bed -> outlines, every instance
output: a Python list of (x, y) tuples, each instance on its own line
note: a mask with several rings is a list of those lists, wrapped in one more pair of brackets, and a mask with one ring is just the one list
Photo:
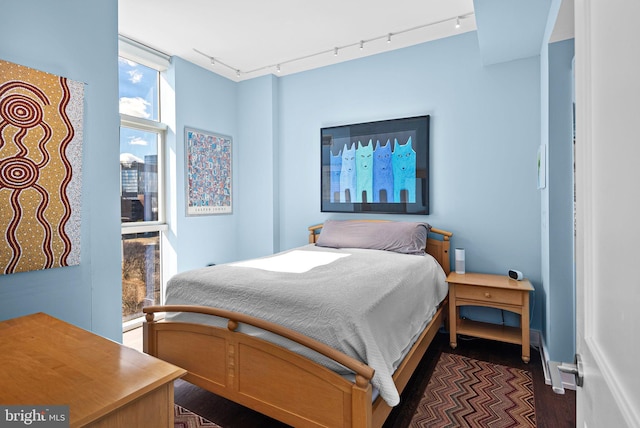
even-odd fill
[[(448, 300), (439, 283), (450, 271), (449, 248), (451, 233), (418, 223), (363, 221), (330, 221), (309, 228), (309, 244), (268, 257), (177, 274), (167, 285), (167, 305), (143, 308), (147, 318), (143, 326), (144, 352), (187, 369), (184, 379), (200, 387), (295, 427), (381, 427), (437, 331), (446, 320)], [(434, 310), (399, 308), (398, 297), (375, 297), (368, 286), (375, 283), (361, 274), (363, 264), (381, 266), (383, 270), (371, 273), (377, 278), (383, 278), (386, 291), (389, 283), (400, 284), (384, 294), (416, 293), (415, 277), (424, 289), (426, 279), (404, 266), (405, 260), (421, 269), (427, 262), (436, 265), (428, 278), (437, 278), (439, 291), (428, 291), (436, 300), (423, 303), (421, 299), (402, 297)], [(339, 302), (306, 304), (314, 288), (322, 289), (321, 296), (339, 295)], [(300, 307), (287, 301), (272, 303), (270, 297), (281, 292), (296, 294)], [(406, 313), (424, 311), (425, 320), (413, 320), (399, 327)], [(206, 291), (213, 276), (216, 281), (230, 284), (231, 292), (217, 285), (214, 292)], [(402, 236), (408, 227), (413, 235), (407, 241), (399, 242), (394, 236)], [(389, 332), (394, 343), (379, 341), (378, 337)], [(294, 324), (296, 315), (310, 321), (302, 325)], [(258, 297), (244, 294), (246, 290), (257, 288)], [(424, 228), (424, 238), (416, 239), (414, 230), (421, 232)], [(324, 287), (314, 283), (319, 277), (324, 278)], [(167, 315), (161, 320), (155, 320), (157, 312)], [(365, 317), (364, 327), (353, 321)], [(390, 265), (402, 266), (398, 271), (391, 271)], [(400, 271), (409, 271), (406, 281)], [(285, 268), (275, 267), (285, 260)], [(228, 294), (233, 297), (228, 301), (222, 299)], [(274, 310), (270, 304), (281, 304)], [(269, 312), (261, 312), (264, 305)], [(330, 326), (327, 319), (335, 320)]]

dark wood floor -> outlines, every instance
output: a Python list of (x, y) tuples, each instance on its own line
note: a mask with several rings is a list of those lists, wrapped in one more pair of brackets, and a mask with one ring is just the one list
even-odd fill
[[(394, 408), (384, 426), (386, 428), (403, 428), (408, 426), (422, 393), (426, 387), (440, 352), (448, 352), (531, 371), (534, 382), (534, 388), (537, 428), (554, 428), (575, 427), (575, 391), (567, 390), (564, 395), (554, 394), (550, 386), (545, 384), (540, 355), (536, 349), (531, 348), (531, 362), (525, 365), (520, 358), (521, 352), (520, 346), (478, 339), (460, 339), (456, 351), (450, 348), (448, 342), (448, 334), (439, 333), (436, 337), (403, 393), (401, 397), (401, 404)], [(178, 380), (175, 385), (175, 402), (180, 405), (226, 428), (279, 428), (287, 426), (201, 389), (186, 382)]]

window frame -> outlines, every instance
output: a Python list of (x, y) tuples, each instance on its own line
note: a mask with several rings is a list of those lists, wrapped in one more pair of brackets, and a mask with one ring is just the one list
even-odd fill
[[(147, 119), (120, 113), (120, 128), (124, 127), (157, 134), (157, 159), (158, 215), (157, 220), (153, 221), (121, 222), (121, 242), (124, 235), (152, 232), (159, 232), (160, 254), (160, 304), (164, 304), (164, 284), (163, 271), (164, 255), (163, 242), (165, 238), (164, 234), (169, 229), (166, 220), (166, 186), (165, 152), (167, 125), (162, 122), (162, 109), (160, 89), (160, 75), (166, 68), (159, 64), (155, 67), (147, 61), (142, 62), (134, 56), (120, 50), (119, 57), (141, 64), (154, 69), (158, 72), (158, 120)], [(141, 316), (121, 323), (123, 332), (139, 327), (145, 318)]]
[(165, 191), (165, 170), (164, 166), (165, 158), (165, 145), (167, 125), (162, 123), (147, 119), (140, 118), (124, 114), (120, 114), (120, 127), (125, 127), (158, 134), (158, 151), (157, 155), (158, 179), (158, 220), (154, 221), (148, 221), (121, 223), (122, 234), (137, 233), (160, 230), (165, 231), (169, 228), (166, 222)]

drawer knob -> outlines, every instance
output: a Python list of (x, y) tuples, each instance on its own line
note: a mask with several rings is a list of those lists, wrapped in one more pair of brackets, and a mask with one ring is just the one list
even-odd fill
[(491, 294), (487, 292), (485, 292), (484, 296), (487, 298), (491, 298)]

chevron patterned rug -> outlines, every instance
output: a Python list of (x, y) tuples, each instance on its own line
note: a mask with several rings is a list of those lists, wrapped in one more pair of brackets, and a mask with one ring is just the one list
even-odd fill
[(424, 427), (434, 428), (443, 427), (490, 427), (494, 428), (515, 427), (536, 427), (534, 401), (533, 382), (529, 371), (494, 364), (454, 354), (442, 353), (410, 424), (411, 428)]
[(174, 428), (221, 428), (219, 425), (215, 424), (200, 416), (176, 404), (174, 406)]

